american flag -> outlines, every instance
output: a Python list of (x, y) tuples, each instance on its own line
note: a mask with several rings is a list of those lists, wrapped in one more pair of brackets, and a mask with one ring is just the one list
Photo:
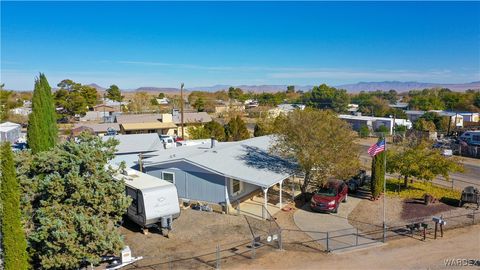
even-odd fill
[(375, 156), (379, 153), (385, 150), (385, 140), (382, 140), (372, 145), (368, 150), (368, 154), (373, 157), (374, 156)]

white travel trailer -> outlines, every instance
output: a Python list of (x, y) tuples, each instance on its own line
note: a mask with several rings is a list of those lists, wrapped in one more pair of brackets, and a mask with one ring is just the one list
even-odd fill
[(127, 216), (134, 222), (143, 228), (145, 233), (149, 227), (156, 227), (163, 229), (171, 230), (173, 219), (177, 218), (180, 214), (179, 201), (176, 186), (172, 183), (150, 175), (131, 169), (126, 169), (124, 174), (118, 175), (115, 178), (125, 180), (126, 190), (126, 194), (132, 198), (132, 202), (127, 211)]

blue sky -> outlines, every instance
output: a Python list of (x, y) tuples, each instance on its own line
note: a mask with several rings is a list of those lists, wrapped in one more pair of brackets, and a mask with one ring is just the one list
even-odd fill
[(333, 85), (363, 81), (381, 81), (388, 80), (457, 83), (480, 80), (480, 2), (341, 2), (87, 2), (1, 2), (1, 81), (10, 89), (32, 89), (34, 77), (43, 71), (53, 86), (66, 77), (82, 83), (96, 83), (105, 87), (114, 83), (123, 88), (136, 88), (142, 86), (177, 86), (183, 81), (187, 87), (220, 84), (288, 84), (307, 85), (325, 83)]

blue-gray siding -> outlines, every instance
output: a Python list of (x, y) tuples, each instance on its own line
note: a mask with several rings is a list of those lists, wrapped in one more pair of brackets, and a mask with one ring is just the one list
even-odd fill
[(229, 199), (231, 203), (235, 202), (238, 198), (241, 198), (250, 193), (254, 191), (259, 189), (260, 187), (255, 185), (243, 182), (243, 186), (241, 191), (239, 194), (235, 195), (232, 194), (231, 185), (230, 183), (231, 179), (228, 179), (227, 184), (228, 182), (228, 187)]
[(151, 166), (146, 165), (146, 173), (156, 177), (162, 178), (162, 172), (171, 172), (175, 174), (175, 184), (180, 198), (204, 201), (214, 203), (220, 203), (225, 202), (225, 177), (208, 171), (185, 162), (171, 162), (173, 163)]

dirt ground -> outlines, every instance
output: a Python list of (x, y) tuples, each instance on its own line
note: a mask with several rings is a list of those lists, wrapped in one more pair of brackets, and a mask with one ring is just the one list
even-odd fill
[[(432, 216), (454, 217), (469, 214), (473, 210), (466, 208), (455, 207), (438, 201), (428, 206), (417, 200), (409, 200), (393, 197), (387, 197), (385, 210), (386, 216), (386, 222), (388, 227), (402, 226), (406, 223), (421, 219), (429, 218)], [(363, 232), (368, 232), (380, 229), (382, 228), (383, 212), (383, 197), (378, 200), (373, 201), (366, 199), (362, 200), (348, 217), (350, 224)], [(463, 225), (459, 223), (469, 223), (469, 217), (465, 216), (452, 221), (455, 223), (455, 227)]]
[(424, 242), (413, 238), (404, 238), (387, 242), (385, 245), (372, 248), (341, 253), (330, 253), (295, 251), (287, 250), (283, 251), (271, 252), (254, 260), (246, 260), (241, 263), (227, 264), (222, 265), (223, 269), (370, 269), (477, 269), (478, 265), (471, 267), (445, 267), (445, 259), (465, 259), (480, 260), (480, 249), (478, 248), (480, 244), (480, 225), (476, 225), (448, 231), (443, 238), (436, 240), (429, 240)]
[(169, 238), (162, 236), (158, 231), (152, 230), (146, 235), (141, 233), (139, 227), (131, 222), (127, 221), (121, 229), (121, 233), (125, 238), (125, 243), (130, 246), (133, 256), (142, 256), (145, 258), (130, 268), (148, 267), (148, 269), (161, 269), (166, 267), (181, 268), (190, 268), (190, 264), (195, 269), (211, 268), (212, 264), (209, 262), (215, 259), (216, 246), (219, 245), (221, 249), (232, 248), (239, 245), (238, 249), (245, 248), (246, 243), (250, 243), (252, 236), (245, 217), (221, 214), (210, 212), (203, 212), (190, 209), (182, 210), (180, 217), (173, 222), (173, 229), (169, 234)]

